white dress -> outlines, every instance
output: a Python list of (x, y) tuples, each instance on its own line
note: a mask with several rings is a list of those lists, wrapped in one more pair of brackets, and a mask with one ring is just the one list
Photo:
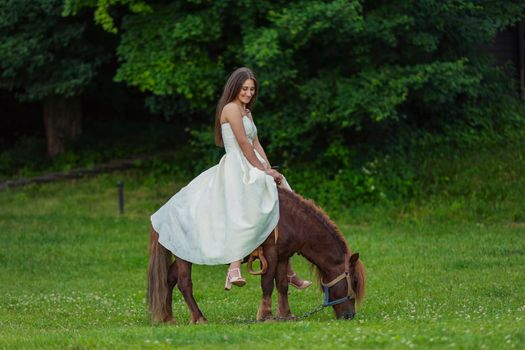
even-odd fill
[[(222, 157), (219, 163), (200, 174), (178, 192), (151, 217), (152, 226), (159, 235), (159, 243), (169, 250), (176, 256), (193, 263), (209, 265), (224, 264), (239, 260), (248, 255), (263, 242), (277, 225), (279, 218), (279, 204), (276, 184), (273, 178), (249, 163), (240, 148), (229, 123), (223, 123), (221, 128), (226, 154)], [(252, 143), (257, 134), (256, 125), (246, 116), (242, 116), (247, 139)], [(284, 178), (280, 186), (291, 189)], [(256, 155), (262, 163), (267, 163), (256, 150)]]

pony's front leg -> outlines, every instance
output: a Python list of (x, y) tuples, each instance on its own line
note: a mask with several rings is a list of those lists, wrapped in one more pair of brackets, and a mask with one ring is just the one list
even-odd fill
[(186, 302), (191, 314), (191, 323), (206, 323), (207, 321), (198, 306), (194, 298), (193, 293), (193, 289), (191, 277), (191, 270), (192, 264), (182, 259), (177, 258), (176, 263), (177, 261), (178, 281), (178, 287), (182, 294)]
[(274, 245), (269, 247), (263, 246), (265, 258), (267, 259), (268, 264), (266, 273), (261, 276), (261, 287), (263, 292), (261, 302), (257, 314), (257, 320), (260, 321), (270, 320), (273, 319), (272, 312), (272, 295), (274, 286), (274, 282), (275, 272), (277, 264), (277, 255), (276, 250)]
[(288, 266), (288, 259), (283, 261), (279, 261), (277, 266), (275, 279), (278, 293), (278, 317), (291, 320), (297, 318), (292, 314), (289, 306), (288, 297), (288, 280), (287, 276)]

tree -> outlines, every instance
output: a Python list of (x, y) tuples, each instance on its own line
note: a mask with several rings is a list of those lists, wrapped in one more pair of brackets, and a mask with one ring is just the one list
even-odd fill
[[(115, 79), (164, 98), (187, 101), (191, 109), (205, 112), (210, 118), (201, 121), (203, 125), (211, 125), (214, 105), (226, 77), (234, 68), (245, 65), (253, 68), (258, 74), (262, 89), (256, 113), (265, 140), (270, 140), (270, 152), (281, 155), (280, 161), (307, 161), (333, 176), (350, 165), (350, 145), (355, 144), (356, 135), (366, 130), (365, 138), (374, 132), (387, 133), (384, 129), (403, 123), (411, 123), (424, 128), (439, 128), (454, 120), (492, 117), (485, 100), (495, 104), (500, 102), (487, 83), (495, 74), (489, 57), (480, 53), (480, 45), (491, 41), (497, 32), (523, 18), (525, 1), (499, 2), (488, 0), (411, 0), (365, 1), (361, 0), (305, 1), (282, 1), (246, 0), (241, 2), (189, 0), (185, 1), (151, 1), (121, 0), (96, 1), (65, 0), (71, 9), (95, 6), (97, 21), (113, 32), (119, 32), (118, 55), (120, 62)], [(117, 23), (111, 20), (111, 7), (117, 5), (136, 9), (124, 14)]]
[(90, 17), (86, 15), (66, 18), (62, 16), (63, 0), (1, 0), (0, 5), (0, 87), (13, 92), (19, 101), (42, 101), (43, 117), (46, 133), (49, 156), (53, 157), (64, 151), (64, 142), (75, 139), (82, 133), (82, 118), (81, 95), (84, 89), (96, 76), (98, 68), (112, 57), (111, 48), (108, 39), (109, 35), (93, 25)]

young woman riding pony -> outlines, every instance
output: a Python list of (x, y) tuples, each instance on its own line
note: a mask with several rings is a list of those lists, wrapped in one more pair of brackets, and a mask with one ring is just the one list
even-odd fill
[[(225, 148), (225, 154), (218, 164), (200, 174), (172, 197), (156, 212), (151, 216), (152, 227), (158, 234), (158, 242), (177, 257), (191, 263), (208, 265), (229, 264), (225, 285), (225, 289), (229, 290), (231, 285), (242, 286), (247, 282), (241, 275), (240, 268), (241, 260), (262, 244), (275, 228), (279, 220), (279, 201), (277, 186), (291, 190), (284, 176), (271, 167), (269, 160), (257, 136), (257, 129), (250, 111), (255, 102), (258, 91), (258, 83), (254, 74), (249, 68), (239, 68), (229, 77), (217, 106), (215, 125), (215, 136), (216, 144)], [(288, 283), (297, 288), (302, 289), (309, 287), (311, 282), (300, 279), (293, 271), (289, 261), (287, 271)]]

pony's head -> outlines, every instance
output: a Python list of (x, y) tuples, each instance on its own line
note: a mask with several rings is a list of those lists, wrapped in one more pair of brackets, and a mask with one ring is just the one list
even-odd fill
[[(317, 278), (322, 285), (321, 290), (328, 288), (324, 305), (333, 307), (337, 318), (352, 319), (356, 312), (356, 304), (363, 299), (365, 292), (365, 271), (363, 263), (359, 259), (359, 253), (352, 254), (343, 235), (336, 225), (322, 209), (315, 204), (312, 200), (308, 200), (296, 193), (282, 188), (278, 188), (281, 212), (280, 223), (285, 233), (287, 226), (295, 228), (287, 233), (294, 236), (292, 241), (296, 242), (295, 249), (311, 262)], [(322, 280), (328, 276), (334, 280)]]
[(349, 259), (349, 267), (350, 289), (348, 285), (348, 281), (345, 277), (329, 288), (329, 300), (333, 301), (344, 298), (348, 296), (353, 296), (350, 299), (335, 305), (333, 307), (335, 314), (338, 319), (345, 319), (349, 320), (353, 319), (356, 313), (356, 303), (362, 302), (365, 292), (366, 277), (363, 263), (359, 259), (359, 253), (353, 253)]

